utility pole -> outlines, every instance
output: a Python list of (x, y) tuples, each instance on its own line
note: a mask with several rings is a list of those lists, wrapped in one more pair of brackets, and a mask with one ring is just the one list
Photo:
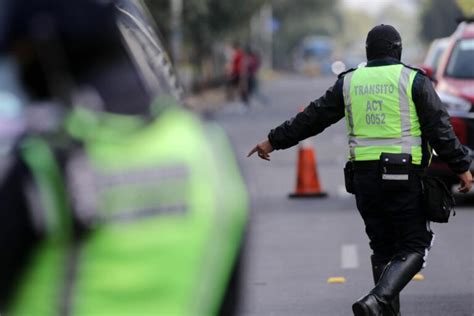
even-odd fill
[(170, 42), (172, 58), (177, 67), (180, 61), (181, 57), (182, 35), (182, 20), (183, 4), (183, 0), (170, 0), (170, 4), (171, 22), (170, 26), (171, 32)]

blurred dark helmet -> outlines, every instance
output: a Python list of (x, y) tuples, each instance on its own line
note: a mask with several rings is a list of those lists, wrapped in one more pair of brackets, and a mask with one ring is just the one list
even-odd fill
[(367, 59), (370, 60), (386, 57), (391, 57), (400, 60), (402, 51), (402, 42), (401, 37), (399, 33), (393, 26), (381, 24), (376, 26), (370, 30), (367, 36), (366, 43), (366, 51)]
[[(22, 82), (32, 100), (57, 100), (68, 106), (80, 103), (96, 103), (91, 105), (81, 104), (109, 112), (128, 114), (147, 114), (153, 94), (145, 86), (143, 78), (130, 51), (142, 56), (142, 45), (133, 37), (133, 31), (139, 27), (130, 23), (132, 19), (124, 9), (122, 15), (111, 0), (81, 0), (77, 1), (59, 0), (4, 0), (0, 0), (0, 11), (6, 8), (3, 14), (6, 20), (0, 34), (0, 45), (1, 53), (13, 54), (20, 67)], [(83, 100), (79, 100), (74, 96), (86, 94)], [(132, 42), (133, 48), (128, 44)]]

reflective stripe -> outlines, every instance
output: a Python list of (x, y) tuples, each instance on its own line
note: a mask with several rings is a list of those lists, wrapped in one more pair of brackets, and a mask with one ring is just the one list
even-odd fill
[(409, 175), (405, 174), (383, 174), (382, 177), (383, 180), (391, 180), (404, 181), (409, 179)]
[(354, 133), (354, 126), (352, 108), (351, 96), (350, 94), (351, 80), (354, 72), (350, 72), (344, 77), (343, 88), (344, 100), (346, 108), (347, 115), (348, 131), (349, 143), (350, 155), (351, 159), (355, 159), (355, 150), (353, 146), (351, 146), (351, 142), (350, 140), (355, 136)]
[[(67, 179), (69, 180), (68, 187), (74, 205), (73, 210), (75, 217), (83, 226), (88, 227), (98, 222), (109, 221), (131, 222), (135, 220), (166, 214), (184, 214), (186, 210), (186, 203), (180, 200), (186, 190), (190, 171), (186, 165), (176, 163), (162, 166), (148, 166), (140, 168), (136, 167), (111, 171), (96, 168), (92, 163), (84, 150), (78, 150), (66, 165)], [(129, 195), (137, 194), (139, 186), (141, 199), (148, 199), (148, 203), (137, 201), (129, 203), (110, 203), (110, 201), (130, 201)], [(169, 188), (173, 186), (173, 194), (163, 193), (165, 188)], [(99, 211), (103, 209), (107, 204), (107, 211)]]
[(422, 142), (421, 137), (417, 137), (407, 136), (408, 137), (396, 138), (364, 138), (350, 137), (349, 142), (350, 146), (366, 147), (373, 146), (402, 146), (402, 148), (407, 147), (417, 146), (421, 146)]
[(168, 205), (158, 206), (148, 209), (134, 210), (123, 211), (116, 213), (111, 214), (101, 215), (99, 221), (102, 222), (111, 222), (132, 223), (141, 220), (146, 219), (165, 214), (170, 215), (170, 214), (179, 215), (185, 215), (188, 208), (187, 205), (183, 203), (183, 204)]
[(61, 293), (58, 298), (59, 298), (59, 315), (68, 316), (72, 314), (72, 309), (74, 302), (74, 291), (76, 284), (78, 276), (79, 268), (79, 258), (81, 254), (82, 246), (83, 245), (82, 241), (75, 240), (68, 248), (65, 265), (66, 267), (65, 274), (63, 280), (63, 287)]
[[(408, 93), (409, 77), (410, 77), (411, 69), (404, 66), (401, 71), (399, 82), (399, 102), (400, 112), (401, 130), (401, 134), (402, 138), (404, 138), (411, 135), (411, 126), (410, 113)], [(401, 144), (402, 146), (402, 153), (406, 153), (411, 154), (411, 144), (407, 142), (406, 144), (405, 142)]]

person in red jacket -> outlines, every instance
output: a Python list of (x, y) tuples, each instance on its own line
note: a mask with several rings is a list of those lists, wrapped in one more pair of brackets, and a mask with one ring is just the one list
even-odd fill
[(233, 47), (234, 51), (230, 63), (229, 78), (229, 83), (230, 89), (229, 98), (233, 99), (235, 94), (237, 91), (242, 101), (247, 104), (248, 100), (247, 74), (248, 73), (246, 55), (244, 51), (238, 42), (234, 42)]
[(248, 93), (250, 97), (255, 91), (256, 93), (257, 83), (257, 76), (260, 66), (261, 62), (259, 57), (255, 51), (249, 47), (248, 46), (246, 50), (247, 72), (248, 72), (247, 77), (247, 79)]

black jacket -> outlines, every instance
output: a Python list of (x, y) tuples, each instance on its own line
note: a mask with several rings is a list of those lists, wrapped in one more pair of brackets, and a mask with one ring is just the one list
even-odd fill
[[(412, 97), (415, 104), (422, 132), (423, 146), (423, 157), (422, 166), (428, 166), (430, 156), (428, 143), (434, 149), (441, 159), (447, 163), (453, 172), (459, 174), (469, 170), (471, 162), (468, 150), (458, 140), (452, 128), (447, 111), (435, 91), (429, 78), (419, 71), (416, 75), (412, 87)], [(304, 111), (269, 132), (268, 138), (274, 149), (285, 149), (295, 145), (302, 140), (320, 133), (327, 127), (339, 121), (345, 114), (345, 108), (343, 96), (343, 79), (344, 75), (340, 75), (336, 82), (323, 96), (309, 104)], [(367, 67), (372, 67), (399, 64), (398, 60), (391, 58), (386, 58), (368, 61)]]

